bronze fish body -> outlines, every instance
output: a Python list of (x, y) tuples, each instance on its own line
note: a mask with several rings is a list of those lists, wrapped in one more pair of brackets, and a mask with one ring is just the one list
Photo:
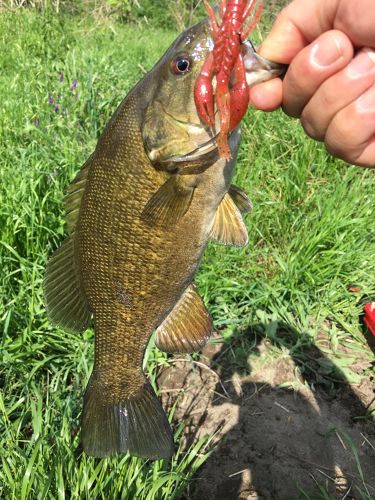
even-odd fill
[[(158, 399), (142, 371), (142, 359), (151, 334), (156, 330), (156, 345), (166, 352), (194, 352), (205, 344), (213, 330), (211, 317), (194, 288), (193, 279), (208, 239), (239, 246), (247, 243), (247, 231), (241, 215), (252, 207), (246, 195), (231, 184), (240, 135), (238, 129), (231, 134), (229, 141), (233, 159), (228, 162), (218, 157), (215, 135), (200, 122), (195, 109), (193, 93), (195, 80), (212, 45), (210, 28), (206, 20), (186, 31), (176, 40), (157, 64), (130, 92), (120, 105), (102, 134), (95, 150), (70, 186), (64, 199), (68, 237), (50, 259), (47, 267), (44, 286), (47, 311), (52, 321), (67, 330), (84, 331), (93, 322), (95, 330), (95, 355), (93, 371), (85, 393), (82, 423), (82, 445), (89, 455), (104, 457), (116, 452), (129, 452), (140, 457), (167, 458), (173, 453), (173, 438), (167, 418)], [(278, 74), (276, 66), (267, 72), (269, 77)], [(254, 52), (244, 44), (244, 51), (252, 58)]]

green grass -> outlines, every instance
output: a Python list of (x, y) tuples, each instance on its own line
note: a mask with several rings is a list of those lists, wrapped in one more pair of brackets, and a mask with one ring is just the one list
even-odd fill
[[(41, 284), (47, 257), (62, 241), (64, 229), (62, 199), (64, 190), (93, 148), (105, 124), (125, 94), (157, 60), (176, 34), (149, 27), (141, 31), (125, 25), (23, 11), (0, 15), (0, 232), (0, 297), (1, 342), (0, 391), (0, 496), (7, 498), (111, 498), (168, 499), (180, 497), (190, 479), (209, 454), (209, 443), (201, 441), (185, 453), (179, 450), (171, 463), (143, 461), (125, 456), (103, 460), (94, 459), (79, 453), (79, 420), (84, 389), (92, 367), (93, 335), (90, 330), (82, 336), (63, 332), (50, 324), (44, 311)], [(322, 146), (306, 139), (298, 124), (279, 113), (268, 115), (251, 111), (245, 119), (236, 183), (247, 190), (254, 204), (254, 211), (247, 217), (250, 239), (248, 247), (240, 250), (210, 245), (196, 281), (213, 315), (215, 323), (228, 345), (254, 324), (274, 342), (274, 356), (285, 348), (292, 351), (314, 342), (323, 329), (331, 341), (329, 355), (348, 379), (355, 376), (339, 349), (340, 345), (351, 347), (351, 359), (374, 359), (371, 351), (367, 348), (358, 322), (361, 306), (358, 296), (346, 290), (351, 282), (360, 285), (363, 295), (375, 296), (375, 261), (374, 172), (348, 166), (327, 156)], [(168, 362), (164, 355), (149, 349), (147, 366), (154, 385), (159, 364)], [(245, 369), (240, 357), (251, 352), (251, 341), (243, 334), (232, 361)], [(284, 340), (277, 334), (285, 325), (296, 333), (293, 339)], [(183, 428), (183, 421), (175, 430), (177, 443)], [(73, 92), (69, 87), (76, 78), (79, 83)]]

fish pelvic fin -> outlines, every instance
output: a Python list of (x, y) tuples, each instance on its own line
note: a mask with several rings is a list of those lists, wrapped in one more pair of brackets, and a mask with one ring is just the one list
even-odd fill
[(237, 246), (241, 247), (246, 245), (248, 241), (248, 235), (246, 226), (244, 222), (240, 211), (237, 207), (231, 196), (227, 193), (222, 200), (216, 211), (212, 228), (211, 229), (210, 238), (216, 242), (228, 245)]
[(194, 186), (185, 183), (181, 176), (175, 175), (167, 180), (154, 194), (147, 203), (143, 210), (141, 218), (149, 224), (154, 224), (160, 226), (168, 227), (174, 225), (183, 217), (190, 207), (194, 191)]
[(91, 377), (85, 393), (82, 421), (82, 443), (84, 451), (90, 456), (99, 457), (105, 457), (117, 453), (126, 453), (143, 458), (158, 459), (167, 459), (171, 457), (174, 451), (173, 438), (170, 426), (166, 415), (151, 385), (147, 381), (139, 392), (131, 396), (124, 395), (123, 399), (114, 403), (109, 396), (110, 388), (102, 383), (94, 372)]
[(172, 311), (156, 331), (155, 345), (162, 351), (172, 353), (189, 353), (199, 351), (207, 342), (213, 331), (212, 317), (207, 310), (202, 299), (195, 290), (195, 285), (190, 285), (179, 300)]
[(52, 322), (64, 329), (71, 331), (80, 332), (86, 330), (89, 326), (91, 318), (91, 313), (89, 309), (85, 295), (81, 287), (79, 273), (76, 268), (74, 250), (74, 238), (73, 235), (66, 239), (58, 250), (56, 250), (48, 262), (43, 283), (44, 296), (47, 313)]
[(251, 201), (245, 192), (240, 188), (234, 185), (231, 185), (229, 189), (228, 193), (242, 214), (246, 214), (250, 212), (252, 210), (253, 206), (252, 202)]

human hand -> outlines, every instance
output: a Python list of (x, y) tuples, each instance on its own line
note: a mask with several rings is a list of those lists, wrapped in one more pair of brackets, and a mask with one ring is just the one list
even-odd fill
[(307, 134), (314, 139), (324, 142), (330, 153), (350, 163), (375, 168), (375, 0), (294, 0), (280, 13), (270, 33), (259, 50), (260, 55), (276, 62), (290, 64), (283, 81), (276, 79), (253, 87), (250, 92), (250, 100), (255, 107), (267, 111), (271, 111), (282, 105), (284, 112), (293, 117), (299, 117)]

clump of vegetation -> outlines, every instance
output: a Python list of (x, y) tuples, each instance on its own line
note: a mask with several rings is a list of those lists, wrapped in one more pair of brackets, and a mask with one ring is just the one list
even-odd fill
[[(57, 14), (65, 13), (71, 15), (88, 16), (92, 15), (99, 19), (111, 19), (123, 23), (134, 23), (138, 25), (151, 25), (155, 27), (179, 31), (196, 22), (206, 14), (202, 0), (117, 0), (3, 0), (3, 10), (15, 10), (23, 8), (35, 9), (39, 11), (51, 10)], [(272, 0), (264, 4), (264, 17), (270, 21), (288, 2), (288, 0)]]
[(173, 1), (165, 0), (159, 0), (156, 2), (153, 0), (66, 0), (62, 1), (58, 0), (5, 0), (3, 9), (14, 10), (24, 8), (35, 9), (39, 11), (43, 11), (50, 10), (57, 14), (65, 13), (65, 14), (82, 16), (87, 15), (92, 15), (99, 19), (112, 19), (122, 23), (134, 23), (138, 25), (145, 24), (160, 28), (180, 30), (196, 22), (201, 18), (204, 11), (202, 0), (177, 0)]

